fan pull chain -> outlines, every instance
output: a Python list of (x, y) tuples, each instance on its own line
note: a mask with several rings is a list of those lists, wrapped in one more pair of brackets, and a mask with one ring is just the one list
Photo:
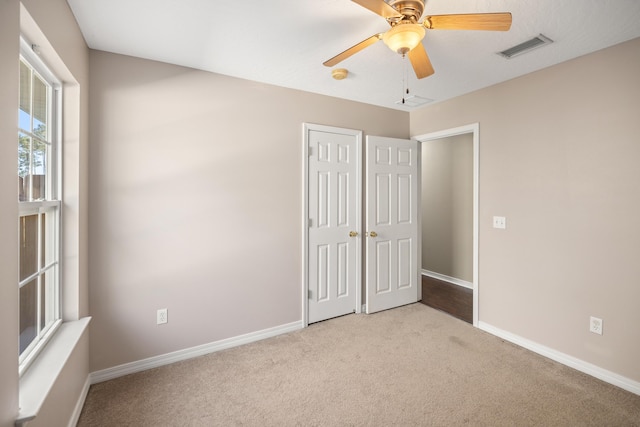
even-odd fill
[(410, 92), (408, 84), (408, 70), (407, 63), (406, 54), (402, 54), (403, 68), (403, 75), (402, 79), (403, 85), (402, 92), (402, 104), (405, 104), (405, 94), (408, 96)]
[(402, 91), (402, 104), (405, 104), (405, 92), (408, 90), (406, 76), (406, 55), (402, 53), (402, 61), (403, 65), (402, 70), (402, 84), (403, 82)]

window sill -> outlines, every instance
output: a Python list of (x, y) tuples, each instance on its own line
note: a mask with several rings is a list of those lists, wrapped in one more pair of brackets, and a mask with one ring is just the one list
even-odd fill
[(79, 320), (63, 323), (50, 341), (20, 379), (19, 384), (19, 398), (20, 410), (15, 424), (19, 426), (35, 418), (65, 365), (90, 322), (91, 317), (86, 317)]

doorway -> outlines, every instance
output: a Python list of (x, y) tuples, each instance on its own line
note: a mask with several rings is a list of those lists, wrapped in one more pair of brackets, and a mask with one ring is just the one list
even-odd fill
[[(451, 304), (450, 309), (465, 311), (465, 300), (470, 296), (472, 313), (469, 320), (474, 326), (478, 325), (479, 314), (478, 307), (479, 297), (478, 274), (478, 199), (479, 177), (479, 123), (440, 131), (415, 137), (422, 145), (422, 208), (421, 212), (422, 224), (422, 266), (423, 280), (434, 297), (442, 299), (437, 304)], [(430, 163), (426, 156), (434, 156), (434, 163)], [(432, 185), (425, 184), (425, 179), (436, 184)], [(450, 313), (461, 318), (458, 313)], [(452, 298), (449, 302), (443, 298)], [(431, 295), (423, 295), (423, 299)]]

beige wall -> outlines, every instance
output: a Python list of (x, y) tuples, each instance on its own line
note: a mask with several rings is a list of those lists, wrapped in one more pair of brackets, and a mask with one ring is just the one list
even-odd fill
[[(6, 143), (0, 144), (0, 250), (2, 265), (0, 272), (0, 343), (0, 427), (12, 426), (18, 411), (18, 359), (17, 355), (18, 307), (17, 269), (9, 266), (18, 264), (17, 201), (16, 173), (17, 157), (16, 146), (8, 142), (16, 140), (17, 124), (17, 111), (19, 38), (21, 31), (42, 48), (44, 61), (75, 90), (76, 96), (70, 96), (65, 104), (67, 115), (64, 119), (67, 128), (63, 136), (65, 156), (65, 228), (63, 258), (66, 263), (64, 282), (71, 282), (75, 291), (66, 293), (64, 320), (72, 320), (88, 314), (87, 279), (87, 226), (86, 191), (83, 187), (87, 179), (86, 169), (87, 143), (87, 93), (79, 94), (80, 90), (88, 81), (88, 50), (65, 0), (24, 0), (22, 11), (18, 0), (0, 0), (0, 139)], [(80, 396), (79, 392), (88, 377), (88, 345), (79, 345), (73, 353), (73, 364), (64, 369), (44, 405), (50, 418), (69, 421), (74, 406)], [(59, 61), (50, 62), (56, 56)]]
[(16, 140), (17, 130), (18, 69), (17, 60), (19, 53), (19, 2), (15, 0), (0, 0), (0, 142), (0, 207), (0, 258), (2, 262), (0, 270), (0, 354), (0, 427), (13, 426), (18, 410), (18, 333), (19, 329), (18, 290), (18, 243), (17, 220), (18, 216), (17, 203), (18, 193), (16, 181), (17, 152), (16, 145), (9, 142)]
[[(639, 182), (640, 136), (640, 38), (501, 84), (411, 113), (411, 135), (417, 135), (476, 122), (480, 122), (480, 249), (479, 281), (480, 291), (480, 321), (639, 382), (640, 343), (637, 326), (640, 322), (640, 262)], [(590, 314), (604, 319), (604, 336), (595, 335), (588, 331)], [(507, 230), (496, 230), (491, 227), (492, 215), (507, 216)]]
[(473, 282), (473, 134), (464, 134), (451, 137), (421, 142), (422, 160), (422, 192), (421, 196), (422, 212), (422, 269), (442, 274), (469, 282)]
[[(161, 63), (91, 50), (91, 97), (90, 210), (91, 296), (91, 371), (98, 370), (301, 320), (302, 122), (308, 122), (362, 130), (369, 134), (408, 138), (409, 114)], [(156, 326), (156, 309), (168, 308), (168, 324)]]

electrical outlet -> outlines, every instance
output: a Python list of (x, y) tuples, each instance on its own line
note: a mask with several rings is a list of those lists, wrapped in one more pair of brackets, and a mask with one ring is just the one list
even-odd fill
[(603, 321), (602, 319), (591, 316), (590, 319), (590, 332), (601, 335), (603, 334)]
[(162, 309), (158, 309), (157, 312), (157, 324), (166, 324), (168, 321), (168, 309), (164, 308)]

